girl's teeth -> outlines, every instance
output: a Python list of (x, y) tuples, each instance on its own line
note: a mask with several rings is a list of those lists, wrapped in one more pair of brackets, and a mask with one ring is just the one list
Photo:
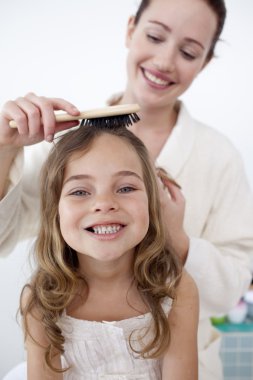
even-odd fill
[(110, 225), (106, 226), (97, 226), (93, 227), (93, 230), (95, 234), (112, 234), (118, 232), (120, 229), (121, 228), (120, 225)]
[(159, 85), (164, 85), (162, 86), (168, 85), (168, 82), (164, 80), (162, 80), (162, 79), (155, 76), (149, 72), (145, 71), (145, 74), (147, 78), (148, 79), (152, 82)]

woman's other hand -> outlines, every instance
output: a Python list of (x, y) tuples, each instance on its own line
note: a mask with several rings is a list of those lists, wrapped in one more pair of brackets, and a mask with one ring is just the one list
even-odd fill
[(158, 167), (157, 172), (159, 180), (158, 183), (160, 195), (160, 199), (162, 212), (163, 217), (166, 228), (168, 247), (178, 254), (184, 265), (187, 258), (189, 247), (189, 238), (184, 230), (184, 226), (183, 225), (184, 221), (185, 207), (185, 199), (182, 193), (180, 186), (162, 169)]

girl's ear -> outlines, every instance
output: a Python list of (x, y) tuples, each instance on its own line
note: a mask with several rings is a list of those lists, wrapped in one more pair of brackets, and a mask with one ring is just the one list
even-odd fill
[(126, 36), (125, 43), (125, 45), (128, 49), (131, 41), (132, 35), (135, 29), (135, 18), (134, 16), (130, 16), (129, 20), (128, 20)]

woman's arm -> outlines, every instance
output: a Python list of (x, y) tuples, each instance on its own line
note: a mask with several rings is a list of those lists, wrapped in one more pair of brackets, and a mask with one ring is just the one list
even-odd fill
[(198, 290), (191, 276), (185, 271), (184, 271), (178, 287), (176, 300), (174, 301), (170, 312), (168, 318), (171, 334), (171, 340), (167, 351), (164, 356), (162, 366), (162, 379), (166, 380), (170, 378), (174, 380), (198, 380), (198, 366), (197, 335), (199, 315), (199, 307)]
[[(205, 219), (201, 233), (197, 233), (193, 230), (191, 239), (189, 252), (185, 267), (188, 272), (193, 276), (198, 287), (201, 305), (201, 319), (227, 312), (232, 309), (247, 290), (252, 279), (252, 273), (250, 261), (253, 257), (253, 196), (246, 177), (242, 159), (236, 151), (230, 150), (220, 171), (214, 168), (220, 166), (221, 156), (217, 157), (208, 171), (209, 175), (208, 190), (206, 185), (202, 186), (201, 195), (202, 214), (199, 212), (195, 214), (195, 220)], [(189, 213), (187, 223), (189, 229), (191, 229), (193, 215)], [(199, 200), (199, 199), (195, 199), (195, 206)], [(202, 202), (205, 198), (206, 206)], [(191, 199), (191, 193), (188, 198)], [(204, 216), (208, 213), (208, 217)]]
[(9, 174), (10, 169), (14, 159), (15, 158), (19, 148), (15, 148), (3, 147), (1, 148), (0, 149), (0, 159), (1, 165), (0, 186), (0, 200), (3, 199), (3, 198), (7, 191)]
[[(183, 227), (184, 211), (184, 199), (180, 189), (173, 185), (167, 186), (170, 196), (163, 191), (162, 208), (164, 212), (164, 217), (168, 233), (169, 243), (183, 260), (186, 269), (193, 277), (198, 287), (201, 307), (200, 319), (208, 318), (217, 314), (226, 313), (233, 308), (246, 291), (252, 279), (252, 273), (250, 261), (253, 257), (253, 196), (246, 177), (242, 160), (239, 154), (228, 144), (222, 145), (223, 150), (215, 159), (208, 156), (196, 166), (197, 157), (204, 157), (204, 147), (192, 157), (192, 162), (181, 176), (187, 208), (184, 223), (185, 229), (190, 236), (188, 250), (186, 256), (184, 250), (180, 248), (185, 240)], [(219, 139), (210, 145), (221, 144)], [(191, 175), (192, 181), (189, 185), (188, 179)], [(201, 146), (200, 142), (197, 146)]]

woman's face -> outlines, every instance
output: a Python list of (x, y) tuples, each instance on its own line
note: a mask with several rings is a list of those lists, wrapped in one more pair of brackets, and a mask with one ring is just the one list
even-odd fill
[(126, 44), (129, 50), (127, 63), (128, 77), (127, 91), (129, 96), (136, 101), (143, 107), (160, 107), (175, 103), (176, 99), (188, 89), (194, 79), (205, 65), (207, 56), (217, 25), (217, 18), (215, 14), (203, 0), (153, 0), (143, 13), (136, 27), (133, 18), (129, 20)]

